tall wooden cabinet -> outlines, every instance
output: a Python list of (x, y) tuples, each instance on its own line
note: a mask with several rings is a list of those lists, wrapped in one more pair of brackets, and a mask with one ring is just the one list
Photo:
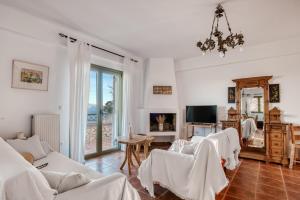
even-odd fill
[(241, 128), (240, 125), (240, 116), (236, 109), (235, 109), (231, 107), (228, 111), (228, 113), (227, 120), (221, 120), (222, 126), (222, 130), (226, 129), (231, 127), (237, 129), (239, 133), (239, 138), (241, 138), (240, 135), (240, 131), (241, 133), (240, 128)]
[(240, 127), (240, 122), (239, 115), (235, 109), (231, 107), (228, 111), (228, 115), (227, 120), (221, 120), (222, 125), (222, 129), (225, 129), (231, 127), (236, 128), (238, 131)]
[(289, 128), (288, 124), (280, 123), (267, 123), (265, 128), (266, 128), (267, 143), (266, 141), (267, 148), (266, 157), (267, 155), (267, 161), (270, 162), (281, 163), (279, 164), (287, 165), (288, 163), (288, 159), (287, 154), (288, 154), (287, 150), (288, 144), (287, 145)]
[(279, 163), (285, 165), (289, 164), (288, 163), (288, 154), (287, 150), (288, 146), (289, 125), (285, 123), (281, 123), (280, 116), (280, 110), (275, 107), (270, 112), (270, 123), (266, 123), (265, 125), (266, 141), (266, 157), (268, 162), (272, 162)]

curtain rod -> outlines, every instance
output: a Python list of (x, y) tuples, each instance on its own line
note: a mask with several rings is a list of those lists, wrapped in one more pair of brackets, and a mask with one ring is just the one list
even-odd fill
[[(125, 56), (114, 52), (108, 50), (94, 45), (88, 43), (86, 44), (91, 45), (91, 47), (101, 50), (114, 55), (118, 56), (122, 58), (125, 58)], [(72, 37), (68, 37), (68, 36), (62, 33), (59, 33), (59, 36), (65, 38), (70, 38), (70, 41), (73, 42), (77, 41), (77, 39)], [(138, 61), (132, 58), (130, 60), (136, 63), (138, 62)]]

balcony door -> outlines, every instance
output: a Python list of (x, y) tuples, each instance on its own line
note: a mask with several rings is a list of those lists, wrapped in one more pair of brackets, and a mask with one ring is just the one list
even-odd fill
[(122, 72), (94, 65), (92, 64), (90, 74), (90, 87), (89, 96), (88, 115), (86, 135), (85, 152), (86, 158), (97, 156), (103, 154), (101, 153), (110, 152), (118, 149), (117, 137), (119, 136), (121, 124), (121, 111)]

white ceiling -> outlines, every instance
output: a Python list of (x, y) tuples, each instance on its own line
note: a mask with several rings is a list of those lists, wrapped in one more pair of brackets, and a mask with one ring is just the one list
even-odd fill
[[(208, 35), (210, 31), (214, 9), (219, 0), (25, 0), (0, 0), (0, 3), (14, 7), (39, 17), (50, 20), (110, 42), (139, 55), (143, 57), (169, 57), (182, 58), (193, 57), (201, 54), (195, 44), (200, 39), (205, 39)], [(295, 37), (300, 35), (299, 21), (300, 19), (300, 0), (225, 0), (223, 5), (227, 13), (233, 32), (241, 32), (245, 34), (246, 45), (254, 45), (284, 39), (288, 37)]]

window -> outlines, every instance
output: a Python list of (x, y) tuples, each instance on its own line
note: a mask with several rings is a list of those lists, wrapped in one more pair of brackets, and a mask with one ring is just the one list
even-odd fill
[(250, 110), (253, 113), (262, 113), (262, 112), (264, 105), (263, 98), (260, 96), (255, 96), (251, 99)]

